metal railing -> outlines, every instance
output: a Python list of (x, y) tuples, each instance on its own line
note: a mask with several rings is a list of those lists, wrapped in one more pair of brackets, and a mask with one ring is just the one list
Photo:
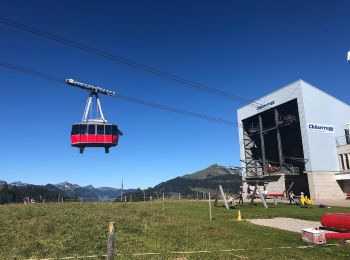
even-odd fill
[[(295, 166), (291, 164), (285, 164), (282, 166), (268, 166), (266, 172), (263, 169), (263, 161), (261, 160), (254, 160), (255, 164), (255, 166), (247, 166), (242, 168), (245, 168), (245, 176), (248, 177), (254, 177), (270, 175), (284, 173), (282, 174), (295, 175), (300, 174), (300, 168)], [(266, 164), (276, 164), (279, 162), (269, 161), (265, 161)]]

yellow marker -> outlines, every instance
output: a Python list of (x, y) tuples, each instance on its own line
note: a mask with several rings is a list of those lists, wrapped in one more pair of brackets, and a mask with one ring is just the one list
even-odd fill
[(238, 212), (237, 221), (241, 221), (242, 220), (241, 215), (240, 209)]

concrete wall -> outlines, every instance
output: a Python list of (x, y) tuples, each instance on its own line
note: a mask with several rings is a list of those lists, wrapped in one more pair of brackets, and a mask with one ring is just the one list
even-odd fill
[[(260, 109), (253, 105), (248, 105), (241, 108), (237, 111), (238, 118), (238, 122), (242, 124), (242, 120), (294, 99), (297, 99), (304, 156), (309, 161), (306, 165), (306, 172), (314, 171), (316, 172), (323, 171), (327, 172), (340, 170), (336, 147), (336, 137), (344, 135), (344, 131), (345, 125), (349, 123), (350, 119), (350, 106), (315, 87), (301, 80), (299, 80), (291, 84), (259, 99), (253, 102), (266, 106)], [(331, 133), (319, 131), (310, 131), (308, 124), (333, 125), (335, 130)], [(245, 160), (243, 140), (243, 128), (239, 127), (240, 156), (241, 160)], [(241, 167), (245, 167), (244, 162)], [(273, 105), (267, 105), (272, 103), (273, 100)]]
[[(326, 93), (301, 80), (299, 80), (291, 84), (254, 101), (255, 104), (263, 105), (260, 109), (253, 105), (248, 105), (241, 108), (237, 111), (238, 121), (241, 124), (244, 119), (260, 113), (294, 99), (297, 99), (300, 124), (304, 154), (304, 158), (310, 160), (306, 165), (307, 178), (309, 185), (310, 196), (314, 199), (339, 199), (344, 198), (344, 193), (341, 189), (335, 177), (335, 173), (340, 171), (339, 154), (337, 150), (336, 137), (344, 135), (344, 128), (350, 121), (350, 106)], [(314, 131), (309, 128), (310, 124), (334, 126), (334, 131)], [(239, 126), (239, 134), (240, 154), (241, 160), (245, 160), (244, 146), (243, 141), (243, 129)], [(241, 167), (245, 167), (244, 162)]]
[(266, 187), (268, 193), (275, 194), (281, 194), (286, 190), (285, 183), (285, 176), (283, 175), (277, 180), (279, 181), (273, 182), (269, 182)]
[(315, 200), (324, 199), (344, 199), (345, 197), (344, 193), (340, 187), (336, 180), (335, 173), (336, 172), (308, 172), (307, 174), (308, 178), (310, 197)]

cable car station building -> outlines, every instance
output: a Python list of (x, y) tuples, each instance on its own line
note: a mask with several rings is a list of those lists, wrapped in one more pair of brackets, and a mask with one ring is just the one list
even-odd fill
[(243, 169), (244, 180), (248, 183), (267, 183), (268, 193), (281, 193), (292, 190), (297, 194), (303, 192), (313, 199), (345, 199), (345, 193), (350, 192), (350, 140), (349, 136), (350, 122), (350, 106), (309, 84), (301, 80), (295, 82), (265, 96), (239, 109), (238, 114), (241, 165)]

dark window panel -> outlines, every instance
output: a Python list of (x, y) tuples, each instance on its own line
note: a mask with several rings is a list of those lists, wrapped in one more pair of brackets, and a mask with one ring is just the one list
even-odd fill
[(80, 134), (86, 134), (87, 132), (87, 125), (83, 124), (81, 124), (80, 127)]
[(88, 126), (88, 134), (95, 134), (95, 125), (91, 124)]
[(104, 133), (104, 125), (97, 125), (97, 134), (99, 135), (103, 135)]
[(107, 135), (111, 135), (112, 131), (112, 126), (110, 125), (105, 125), (105, 134)]
[(71, 135), (75, 135), (79, 134), (79, 125), (73, 125), (72, 128)]

